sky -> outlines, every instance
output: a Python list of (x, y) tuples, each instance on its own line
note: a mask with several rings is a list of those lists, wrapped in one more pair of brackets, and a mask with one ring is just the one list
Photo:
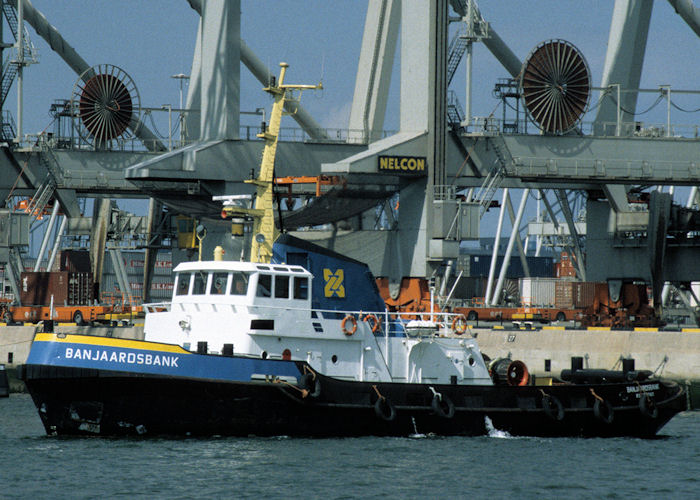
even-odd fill
[[(143, 106), (159, 108), (163, 104), (179, 105), (179, 83), (170, 76), (179, 73), (189, 74), (195, 42), (198, 16), (185, 0), (119, 0), (32, 0), (35, 5), (89, 64), (109, 63), (120, 67), (136, 82)], [(367, 2), (360, 0), (242, 0), (242, 37), (264, 63), (276, 73), (280, 60), (290, 63), (288, 81), (312, 83), (322, 79), (325, 90), (305, 94), (303, 104), (321, 124), (327, 127), (346, 127), (354, 87)], [(542, 41), (559, 37), (576, 45), (588, 60), (595, 86), (600, 84), (613, 4), (612, 0), (570, 1), (531, 0), (527, 1), (482, 0), (478, 3), (484, 17), (522, 61)], [(654, 88), (661, 84), (670, 84), (675, 88), (692, 88), (698, 80), (697, 58), (700, 42), (666, 1), (655, 1), (641, 87)], [(39, 50), (40, 62), (25, 70), (25, 133), (41, 132), (50, 122), (49, 106), (54, 99), (70, 99), (77, 76), (30, 27), (30, 37)], [(482, 44), (475, 46), (473, 104), (475, 116), (490, 114), (499, 102), (491, 95), (496, 79), (509, 76)], [(245, 111), (269, 104), (269, 98), (244, 67), (241, 73), (241, 109)], [(392, 83), (392, 99), (386, 128), (396, 127), (398, 120), (398, 77)], [(450, 87), (457, 92), (461, 102), (465, 102), (465, 71), (462, 63)], [(12, 89), (5, 108), (15, 111), (16, 92)], [(665, 109), (660, 109), (659, 120), (665, 119)]]
[[(198, 15), (185, 0), (32, 0), (33, 4), (90, 65), (113, 64), (123, 69), (137, 84), (142, 107), (160, 108), (164, 104), (179, 105), (179, 82), (170, 76), (180, 73), (189, 74), (197, 31)], [(315, 83), (321, 79), (325, 90), (305, 93), (301, 103), (323, 127), (346, 128), (353, 94), (367, 4), (366, 0), (241, 0), (241, 36), (262, 61), (277, 74), (280, 60), (290, 64), (287, 81), (295, 83)], [(483, 16), (517, 56), (522, 60), (542, 41), (561, 38), (574, 44), (583, 53), (590, 67), (594, 85), (600, 85), (613, 7), (613, 0), (570, 1), (537, 0), (523, 1), (483, 0), (478, 3)], [(700, 41), (666, 1), (657, 0), (654, 5), (641, 86), (646, 89), (669, 83), (675, 89), (695, 89), (698, 81)], [(24, 133), (36, 133), (52, 127), (49, 106), (56, 99), (69, 99), (78, 77), (29, 26), (30, 39), (38, 49), (40, 62), (25, 69), (24, 102)], [(499, 101), (491, 95), (496, 79), (510, 76), (481, 43), (474, 48), (472, 113), (476, 116), (500, 115)], [(259, 107), (271, 108), (270, 97), (262, 91), (259, 82), (243, 67), (241, 71), (241, 111), (252, 111)], [(398, 128), (398, 65), (395, 69), (385, 129)], [(465, 103), (465, 68), (462, 62), (451, 85), (461, 102)], [(700, 114), (672, 111), (672, 122), (698, 124)], [(687, 109), (700, 109), (700, 96), (678, 96), (673, 99)], [(641, 118), (656, 123), (665, 123), (666, 109), (662, 104)], [(167, 135), (167, 112), (156, 112), (158, 132)], [(13, 87), (4, 107), (16, 115), (17, 93)], [(637, 109), (645, 109), (656, 97), (648, 95), (641, 98)]]

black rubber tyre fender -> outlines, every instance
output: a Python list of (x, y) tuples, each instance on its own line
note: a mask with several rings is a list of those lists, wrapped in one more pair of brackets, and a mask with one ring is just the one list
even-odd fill
[(653, 398), (643, 393), (639, 400), (639, 408), (641, 413), (646, 416), (650, 418), (654, 419), (658, 417), (658, 408)]
[(431, 406), (435, 414), (443, 418), (449, 419), (453, 417), (455, 410), (454, 405), (450, 399), (447, 396), (435, 394), (432, 399)]
[(611, 424), (614, 419), (614, 410), (612, 406), (606, 400), (602, 399), (596, 399), (593, 406), (593, 412), (595, 417), (602, 422), (607, 424)]
[(396, 417), (396, 410), (392, 403), (385, 397), (381, 397), (377, 399), (374, 405), (374, 409), (377, 416), (383, 420), (388, 421), (393, 421)]
[(85, 323), (82, 312), (80, 310), (76, 310), (73, 316), (73, 321), (77, 324), (75, 325), (81, 326), (85, 324)]
[(553, 420), (558, 421), (562, 421), (564, 417), (565, 413), (563, 405), (557, 397), (549, 394), (544, 394), (542, 397), (542, 405), (544, 412), (547, 416)]
[(311, 373), (306, 373), (301, 377), (299, 386), (303, 389), (308, 391), (308, 396), (312, 398), (318, 398), (321, 393), (321, 385), (320, 381), (318, 377)]
[(564, 313), (565, 312), (558, 312), (556, 316), (556, 321), (558, 322), (562, 322), (566, 321), (566, 317)]
[(468, 311), (467, 320), (471, 321), (475, 321), (478, 320), (478, 315), (476, 311), (472, 310)]

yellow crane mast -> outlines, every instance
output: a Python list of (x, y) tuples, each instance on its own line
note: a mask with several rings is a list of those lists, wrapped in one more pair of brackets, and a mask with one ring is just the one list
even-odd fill
[(257, 137), (264, 139), (265, 143), (258, 178), (245, 181), (257, 185), (254, 208), (250, 209), (234, 206), (224, 206), (223, 213), (228, 216), (241, 217), (253, 217), (253, 224), (250, 254), (250, 262), (270, 263), (272, 255), (272, 246), (279, 233), (275, 225), (274, 214), (273, 182), (276, 151), (285, 101), (290, 99), (287, 94), (295, 90), (322, 89), (322, 84), (312, 85), (284, 84), (284, 80), (288, 64), (282, 61), (279, 79), (263, 89), (274, 96), (274, 101), (268, 125)]

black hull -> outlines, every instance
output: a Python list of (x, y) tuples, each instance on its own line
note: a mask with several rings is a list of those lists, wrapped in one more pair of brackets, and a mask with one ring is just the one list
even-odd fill
[[(317, 381), (311, 382), (306, 396), (299, 387), (280, 382), (227, 382), (32, 365), (23, 368), (23, 376), (48, 434), (69, 435), (193, 435), (264, 436), (277, 435), (300, 436), (405, 436), (413, 434), (462, 435), (483, 435), (489, 432), (486, 416), (496, 429), (523, 436), (623, 436), (652, 437), (676, 414), (685, 409), (686, 399), (683, 390), (676, 383), (657, 380), (644, 381), (644, 385), (657, 384), (650, 409), (641, 408), (637, 392), (630, 392), (631, 383), (511, 387), (350, 382), (319, 376)], [(433, 389), (442, 395), (442, 405), (436, 405)]]

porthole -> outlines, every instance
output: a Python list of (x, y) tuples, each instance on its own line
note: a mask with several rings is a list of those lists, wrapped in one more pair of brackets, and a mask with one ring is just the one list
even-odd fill
[(475, 362), (474, 358), (470, 356), (468, 359), (468, 362), (469, 366), (474, 366)]
[(336, 354), (332, 355), (331, 360), (333, 364), (336, 364), (338, 362), (338, 358)]
[(263, 359), (267, 359), (268, 355), (267, 351), (263, 351), (261, 354), (261, 358)]

